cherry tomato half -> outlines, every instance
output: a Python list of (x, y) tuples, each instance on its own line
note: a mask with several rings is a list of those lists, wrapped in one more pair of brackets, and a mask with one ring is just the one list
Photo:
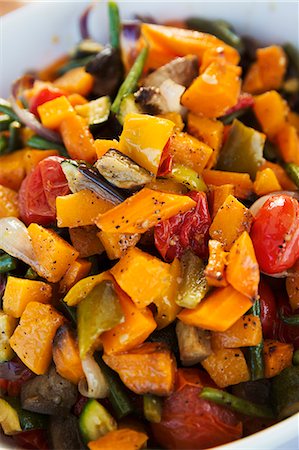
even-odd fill
[(191, 192), (188, 194), (197, 204), (195, 207), (185, 213), (175, 215), (169, 219), (162, 222), (155, 226), (154, 235), (156, 247), (165, 261), (173, 261), (175, 257), (181, 257), (185, 250), (190, 249), (197, 255), (205, 258), (208, 254), (208, 249), (209, 229), (211, 222), (206, 194), (203, 192)]
[(65, 94), (62, 91), (58, 89), (53, 86), (54, 87), (47, 87), (43, 88), (37, 92), (37, 93), (30, 101), (29, 109), (31, 113), (32, 113), (38, 117), (39, 117), (38, 111), (37, 108), (44, 103), (50, 101), (63, 95)]
[(152, 424), (152, 430), (157, 443), (162, 446), (169, 449), (203, 449), (227, 443), (242, 437), (242, 424), (233, 412), (226, 408), (215, 404), (206, 400), (199, 398), (199, 394), (203, 386), (215, 386), (212, 382), (206, 379), (208, 375), (196, 369), (179, 369), (179, 372), (192, 372), (192, 382), (188, 374), (184, 383), (180, 385), (172, 395), (165, 399), (162, 414), (162, 418), (160, 423)]
[(70, 192), (66, 178), (59, 163), (64, 159), (59, 157), (50, 157), (41, 161), (32, 172), (27, 175), (21, 186), (19, 193), (19, 204), (21, 220), (27, 225), (33, 222), (43, 225), (48, 225), (55, 221), (56, 217), (56, 197), (66, 195)]
[(251, 236), (260, 270), (265, 273), (272, 274), (280, 273), (287, 269), (291, 268), (299, 257), (299, 208), (298, 201), (287, 195), (280, 194), (271, 196), (260, 209), (255, 218), (251, 231)]

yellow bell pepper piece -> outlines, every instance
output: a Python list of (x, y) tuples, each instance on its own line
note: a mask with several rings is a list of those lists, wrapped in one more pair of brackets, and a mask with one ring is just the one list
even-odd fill
[(60, 96), (50, 101), (44, 103), (37, 108), (39, 113), (42, 124), (47, 128), (54, 129), (58, 128), (63, 120), (73, 114), (74, 114), (74, 110), (71, 104), (68, 99), (64, 96)]

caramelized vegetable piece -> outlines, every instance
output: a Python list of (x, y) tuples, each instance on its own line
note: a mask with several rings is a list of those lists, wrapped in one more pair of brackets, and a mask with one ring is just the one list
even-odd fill
[(294, 271), (294, 276), (288, 276), (286, 279), (286, 287), (290, 305), (291, 305), (292, 311), (294, 311), (299, 308), (299, 281), (298, 266), (299, 265), (295, 264)]
[(104, 139), (97, 139), (94, 141), (94, 145), (96, 150), (97, 158), (101, 158), (108, 150), (112, 149), (119, 150), (119, 143), (117, 140), (113, 139), (114, 140)]
[(112, 203), (103, 199), (88, 189), (85, 189), (78, 192), (64, 196), (58, 196), (56, 199), (56, 205), (57, 223), (58, 227), (69, 227), (71, 228), (81, 226), (92, 225), (98, 215), (104, 213), (113, 207)]
[(152, 190), (153, 190), (175, 194), (186, 194), (187, 190), (187, 188), (180, 183), (177, 182), (173, 180), (167, 179), (158, 178), (153, 181), (147, 184), (146, 187)]
[(70, 94), (76, 93), (81, 95), (85, 97), (91, 92), (94, 82), (93, 76), (86, 72), (84, 67), (79, 67), (70, 70), (60, 77), (55, 80), (53, 84), (58, 88)]
[(265, 375), (266, 378), (271, 378), (277, 375), (284, 369), (292, 365), (293, 349), (293, 345), (273, 340), (264, 340), (264, 353)]
[(210, 186), (212, 198), (213, 212), (212, 217), (214, 218), (219, 209), (222, 205), (228, 196), (231, 195), (233, 196), (235, 192), (235, 188), (234, 185), (230, 184), (225, 184), (221, 186)]
[(99, 231), (97, 225), (91, 225), (87, 226), (79, 227), (69, 229), (70, 238), (73, 246), (79, 253), (80, 258), (84, 258), (95, 255), (103, 253), (105, 249), (104, 248), (98, 236)]
[(282, 168), (279, 164), (273, 163), (269, 161), (265, 161), (263, 165), (259, 169), (262, 170), (269, 168), (273, 171), (276, 177), (279, 184), (283, 190), (297, 190), (296, 186), (293, 182), (289, 177), (283, 167)]
[(294, 163), (299, 164), (299, 138), (296, 129), (291, 124), (285, 123), (280, 129), (276, 135), (275, 138), (277, 144), (282, 158), (286, 163)]
[(0, 156), (0, 185), (2, 185), (13, 190), (19, 190), (21, 184), (26, 175), (24, 163), (24, 150), (20, 150), (6, 155)]
[(234, 243), (232, 246), (228, 256), (226, 274), (227, 280), (236, 290), (245, 295), (253, 301), (257, 298), (260, 275), (259, 268), (251, 239), (247, 231), (244, 231), (238, 239)]
[(81, 360), (79, 354), (78, 344), (75, 337), (74, 333), (71, 328), (67, 325), (62, 325), (57, 331), (53, 343), (53, 358), (56, 368), (57, 373), (74, 384), (78, 384), (81, 378), (85, 377), (82, 367)]
[(141, 29), (142, 34), (149, 44), (149, 58), (151, 58), (152, 47), (157, 48), (162, 48), (164, 53), (169, 53), (179, 56), (194, 55), (198, 56), (200, 63), (206, 50), (213, 48), (219, 48), (223, 51), (224, 57), (227, 61), (233, 64), (237, 64), (239, 61), (239, 54), (234, 48), (224, 43), (224, 42), (212, 35), (191, 30), (179, 28), (157, 25), (143, 23)]
[(185, 186), (190, 190), (200, 192), (200, 191), (205, 192), (207, 191), (207, 187), (202, 178), (196, 171), (185, 165), (174, 163), (172, 166), (171, 172), (165, 176)]
[(18, 278), (10, 276), (9, 275), (3, 297), (3, 310), (12, 317), (19, 318), (21, 317), (28, 303), (32, 301), (42, 303), (48, 303), (51, 301), (52, 293), (52, 287), (48, 284), (40, 281)]
[(59, 290), (61, 293), (65, 293), (69, 291), (77, 282), (84, 278), (89, 274), (91, 267), (91, 262), (83, 259), (78, 259), (71, 265), (60, 281), (59, 286)]
[(151, 394), (161, 396), (165, 396), (170, 395), (174, 388), (176, 365), (175, 360), (171, 353), (163, 344), (155, 342), (156, 343), (145, 343), (134, 349), (125, 353), (110, 355), (103, 355), (103, 358), (107, 365), (117, 372), (125, 385), (131, 390), (137, 394)]
[(189, 197), (159, 192), (146, 188), (144, 188), (136, 194), (130, 197), (122, 203), (105, 213), (98, 216), (95, 223), (101, 230), (109, 233), (114, 232), (129, 234), (134, 233), (143, 233), (161, 221), (169, 218), (179, 213), (185, 212), (195, 206), (195, 202)]
[(288, 107), (286, 101), (282, 98), (278, 92), (274, 91), (270, 91), (255, 97), (254, 102), (254, 112), (261, 126), (263, 131), (270, 139), (274, 137), (285, 122), (288, 111)]
[(55, 100), (48, 101), (38, 106), (38, 112), (41, 121), (44, 126), (51, 129), (57, 129), (60, 125), (63, 120), (73, 114), (74, 114), (74, 110), (68, 99), (64, 95), (59, 97), (54, 99)]
[(298, 133), (299, 133), (299, 114), (294, 112), (295, 111), (289, 111), (287, 118), (287, 120), (291, 125), (295, 127)]
[(93, 288), (79, 304), (77, 312), (78, 324), (78, 335), (80, 356), (83, 360), (89, 352), (93, 352), (99, 346), (99, 338), (102, 333), (113, 328), (124, 321), (124, 316), (117, 294), (111, 281), (103, 280)]
[(287, 66), (287, 60), (286, 55), (282, 47), (276, 45), (272, 45), (264, 48), (259, 48), (256, 53), (257, 57), (257, 62), (259, 73), (263, 86), (263, 90), (267, 90), (274, 89), (278, 90), (281, 86), (283, 81)]
[(254, 189), (255, 193), (259, 196), (262, 196), (274, 192), (282, 190), (282, 188), (278, 181), (278, 180), (274, 172), (271, 168), (266, 168), (262, 170), (257, 171), (256, 178), (254, 182)]
[(170, 155), (172, 155), (174, 163), (182, 164), (194, 170), (200, 175), (206, 166), (213, 152), (211, 148), (203, 142), (201, 142), (194, 137), (186, 133), (180, 132), (182, 133), (176, 133), (170, 138), (169, 151)]
[(50, 364), (52, 356), (52, 342), (56, 332), (60, 325), (62, 325), (64, 319), (52, 306), (43, 304), (38, 302), (30, 302), (26, 307), (23, 313), (19, 324), (14, 333), (10, 339), (10, 345), (21, 360), (30, 370), (37, 374), (44, 374), (47, 370)]
[(209, 260), (204, 272), (205, 274), (206, 280), (209, 286), (224, 287), (228, 285), (226, 278), (225, 268), (227, 261), (227, 253), (223, 249), (223, 245), (219, 241), (215, 240), (209, 240)]
[(33, 223), (29, 225), (28, 230), (32, 243), (33, 248), (38, 264), (38, 271), (39, 275), (54, 283), (60, 280), (78, 256), (78, 252), (69, 244), (65, 241), (52, 230), (44, 228), (37, 224)]
[(213, 380), (220, 388), (224, 388), (228, 386), (251, 380), (250, 379), (250, 375), (245, 358), (241, 350), (237, 348), (233, 349), (220, 349), (215, 351), (202, 362), (203, 366)]
[(262, 330), (260, 318), (252, 314), (248, 314), (243, 316), (233, 324), (230, 328), (223, 332), (213, 332), (211, 340), (212, 346), (213, 349), (226, 348), (233, 348), (255, 346), (260, 344), (262, 340)]
[(222, 145), (223, 135), (224, 126), (222, 122), (217, 120), (202, 116), (198, 116), (192, 113), (188, 114), (187, 124), (188, 132), (195, 137), (206, 144), (214, 150), (210, 157), (207, 165), (207, 169), (213, 167), (217, 161), (219, 152)]
[(108, 433), (103, 437), (99, 438), (98, 440), (89, 442), (88, 446), (90, 450), (114, 450), (118, 448), (124, 450), (138, 450), (144, 447), (148, 439), (147, 434), (127, 428), (123, 428), (118, 430), (112, 431)]
[(27, 149), (24, 154), (24, 160), (25, 170), (27, 175), (37, 166), (39, 162), (51, 156), (59, 156), (59, 152), (55, 149), (51, 150), (39, 150)]
[(120, 258), (124, 256), (129, 247), (133, 247), (137, 244), (140, 239), (141, 235), (137, 233), (133, 234), (108, 233), (107, 233), (102, 231), (98, 233), (98, 237), (100, 240), (107, 254), (108, 258), (112, 260)]
[(245, 93), (256, 94), (262, 93), (264, 90), (259, 68), (257, 63), (255, 61), (249, 68), (244, 79), (242, 89)]
[(191, 366), (196, 364), (200, 362), (210, 355), (212, 351), (211, 348), (211, 336), (209, 331), (200, 328), (185, 324), (178, 320), (176, 327), (176, 332), (178, 341), (180, 357), (181, 362), (185, 366)]
[(176, 299), (176, 303), (180, 306), (186, 308), (195, 308), (201, 301), (205, 296), (208, 291), (208, 287), (204, 272), (204, 264), (202, 260), (191, 251), (186, 251), (183, 255), (181, 259), (181, 276), (182, 280), (179, 286)]
[(72, 114), (61, 122), (60, 131), (62, 138), (64, 144), (70, 157), (74, 159), (84, 160), (90, 163), (94, 163), (97, 158), (96, 149), (94, 145), (94, 141), (91, 133), (88, 126), (83, 118), (76, 114)]
[(234, 185), (235, 193), (236, 198), (246, 199), (251, 195), (253, 191), (253, 184), (250, 179), (249, 174), (246, 173), (228, 172), (216, 170), (211, 170), (205, 169), (202, 175), (204, 180), (206, 184), (216, 186), (221, 186), (226, 184), (230, 184)]
[(211, 238), (220, 241), (223, 245), (225, 250), (229, 250), (236, 239), (245, 231), (249, 231), (253, 218), (251, 212), (241, 203), (237, 199), (231, 195), (229, 195), (223, 204), (219, 209), (215, 217), (214, 218), (210, 228), (210, 234)]
[(184, 128), (185, 125), (182, 119), (182, 115), (176, 112), (166, 112), (168, 113), (160, 114), (159, 117), (172, 121), (175, 124), (174, 131), (179, 132), (181, 132)]
[(194, 309), (185, 309), (178, 314), (178, 318), (184, 323), (195, 326), (214, 331), (225, 331), (229, 328), (244, 314), (249, 310), (253, 303), (245, 296), (236, 290), (231, 286), (223, 287), (215, 290)]
[(19, 217), (18, 196), (17, 192), (7, 187), (0, 185), (0, 218), (9, 217)]
[(106, 355), (109, 355), (130, 350), (143, 343), (154, 330), (157, 325), (150, 310), (148, 308), (138, 309), (127, 295), (118, 287), (117, 292), (118, 296), (125, 319), (124, 322), (117, 325), (109, 331), (104, 332), (101, 336), (101, 341), (103, 344), (104, 350)]
[(174, 127), (174, 123), (168, 120), (157, 117), (144, 114), (139, 114), (131, 113), (126, 115), (122, 133), (120, 137), (119, 150), (138, 164), (150, 172), (156, 175), (158, 171), (163, 150), (172, 133)]
[(93, 275), (83, 279), (77, 282), (70, 290), (64, 298), (64, 302), (69, 306), (75, 306), (81, 302), (93, 289), (95, 286), (103, 281), (113, 281), (113, 279), (109, 272), (104, 272), (97, 275)]
[(214, 61), (204, 71), (192, 84), (184, 93), (181, 100), (182, 104), (193, 113), (197, 114), (201, 114), (209, 118), (216, 118), (225, 114), (228, 109), (232, 107), (237, 103), (240, 92), (241, 83), (240, 82), (240, 68), (231, 64), (224, 63), (223, 61)]

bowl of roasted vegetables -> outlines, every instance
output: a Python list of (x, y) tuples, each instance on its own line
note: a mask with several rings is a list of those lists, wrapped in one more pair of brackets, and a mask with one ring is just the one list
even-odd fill
[(212, 20), (198, 13), (185, 19), (171, 20), (165, 5), (162, 16), (139, 5), (129, 20), (121, 20), (126, 4), (110, 2), (101, 6), (109, 25), (109, 38), (98, 41), (90, 30), (96, 5), (81, 5), (81, 16), (75, 19), (81, 35), (69, 52), (41, 67), (30, 68), (12, 83), (10, 93), (0, 100), (0, 422), (3, 444), (13, 448), (110, 450), (115, 449), (204, 449), (230, 444), (229, 448), (275, 448), (296, 438), (299, 391), (299, 52), (291, 43), (266, 42), (239, 32), (220, 16)]

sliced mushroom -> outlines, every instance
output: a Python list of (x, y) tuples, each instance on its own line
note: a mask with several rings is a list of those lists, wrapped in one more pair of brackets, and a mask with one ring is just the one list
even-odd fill
[(128, 157), (114, 149), (111, 149), (103, 155), (95, 164), (95, 166), (101, 175), (109, 182), (119, 188), (130, 189), (142, 186), (152, 180), (151, 174), (143, 168), (138, 165)]
[(52, 416), (50, 420), (49, 426), (49, 430), (51, 447), (54, 450), (71, 450), (69, 449), (77, 450), (86, 449), (81, 439), (78, 424), (77, 418), (73, 415), (70, 414), (64, 417), (58, 416)]
[(179, 57), (173, 60), (169, 63), (161, 67), (153, 72), (144, 79), (143, 84), (146, 87), (154, 87), (159, 88), (165, 80), (170, 79), (176, 83), (186, 87), (190, 86), (193, 80), (198, 76), (199, 72), (199, 66), (198, 57), (191, 55), (184, 57)]
[(58, 375), (54, 367), (52, 367), (47, 374), (37, 376), (22, 385), (21, 394), (21, 400), (22, 408), (31, 411), (43, 414), (56, 415), (64, 415), (68, 413), (77, 400), (77, 388), (69, 381)]
[(176, 333), (177, 335), (181, 361), (184, 366), (189, 366), (194, 365), (202, 361), (212, 353), (211, 347), (210, 332), (206, 330), (189, 325), (185, 324), (178, 320), (176, 327)]

